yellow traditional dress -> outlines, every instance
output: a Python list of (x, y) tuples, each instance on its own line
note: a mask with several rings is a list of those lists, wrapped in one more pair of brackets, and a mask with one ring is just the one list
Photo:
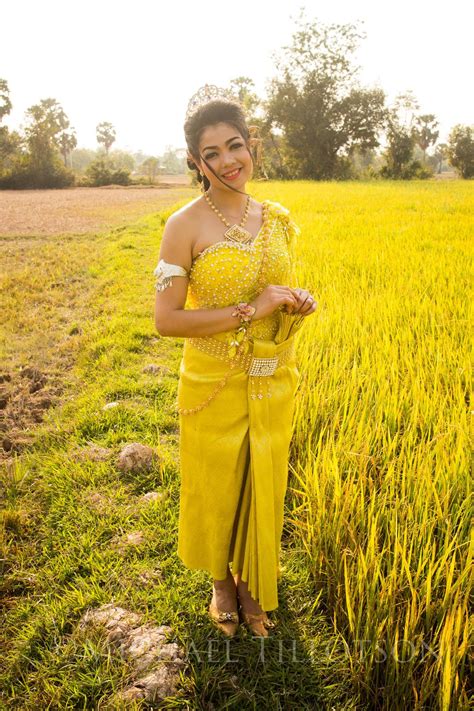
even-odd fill
[[(278, 608), (277, 580), (280, 576), (279, 557), (295, 394), (299, 372), (295, 360), (295, 334), (305, 317), (288, 315), (281, 308), (269, 316), (250, 323), (246, 353), (236, 346), (236, 330), (201, 338), (185, 339), (180, 371), (177, 400), (180, 430), (180, 504), (178, 534), (178, 556), (188, 568), (208, 570), (215, 579), (225, 580), (229, 562), (235, 575), (239, 570), (253, 598), (267, 611)], [(247, 245), (224, 241), (214, 244), (196, 256), (189, 273), (188, 293), (185, 308), (214, 309), (251, 301), (269, 284), (294, 286), (293, 247), (299, 229), (290, 216), (289, 211), (277, 202), (265, 200), (263, 225), (255, 239)]]

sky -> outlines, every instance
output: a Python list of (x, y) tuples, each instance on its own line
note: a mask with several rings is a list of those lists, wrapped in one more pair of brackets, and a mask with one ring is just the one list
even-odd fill
[(474, 93), (472, 89), (472, 29), (474, 22), (474, 3), (464, 0), (398, 0), (392, 3), (370, 0), (310, 0), (277, 4), (274, 0), (240, 0), (234, 3), (221, 0), (136, 0), (127, 3), (122, 0), (18, 0), (3, 4), (1, 12), (0, 77), (8, 81), (13, 109), (5, 124), (18, 130), (25, 121), (25, 109), (50, 96), (61, 104), (76, 132), (79, 148), (97, 148), (95, 126), (105, 120), (115, 125), (117, 139), (114, 148), (159, 155), (168, 147), (184, 148), (183, 124), (188, 100), (205, 83), (226, 87), (238, 75), (253, 79), (256, 93), (264, 99), (268, 80), (276, 75), (273, 55), (289, 44), (302, 6), (307, 20), (325, 23), (355, 23), (366, 34), (352, 60), (361, 67), (358, 82), (366, 88), (382, 87), (390, 105), (397, 94), (411, 90), (420, 104), (420, 113), (434, 113), (439, 123), (439, 141), (445, 141), (455, 123), (474, 125)]

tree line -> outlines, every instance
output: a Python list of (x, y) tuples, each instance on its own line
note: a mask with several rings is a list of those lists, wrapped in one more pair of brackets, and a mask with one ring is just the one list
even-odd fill
[(175, 151), (169, 145), (162, 156), (149, 156), (139, 151), (134, 154), (124, 151), (110, 151), (116, 139), (116, 130), (112, 123), (104, 121), (96, 125), (97, 150), (78, 149), (76, 133), (63, 109), (56, 99), (48, 98), (30, 107), (26, 112), (26, 124), (22, 135), (1, 125), (1, 121), (12, 109), (7, 80), (0, 79), (0, 188), (56, 188), (72, 186), (98, 186), (112, 184), (127, 185), (132, 182), (131, 173), (134, 183), (154, 183), (160, 172), (180, 174), (185, 171), (184, 151)]
[[(317, 180), (429, 178), (447, 162), (463, 178), (474, 177), (474, 127), (457, 124), (451, 130), (447, 143), (438, 143), (438, 122), (434, 114), (422, 112), (411, 90), (398, 94), (392, 106), (387, 106), (385, 92), (380, 88), (364, 88), (357, 80), (358, 67), (354, 66), (352, 56), (364, 36), (356, 24), (325, 24), (305, 19), (303, 7), (297, 19), (291, 45), (283, 48), (275, 57), (276, 76), (268, 81), (266, 98), (257, 97), (252, 78), (240, 76), (230, 82), (230, 90), (244, 105), (251, 128), (253, 149), (258, 179), (306, 179)], [(53, 98), (44, 99), (27, 110), (25, 132), (10, 131), (1, 123), (12, 107), (7, 81), (0, 78), (0, 187), (6, 188), (61, 187), (80, 185), (129, 184), (131, 172), (139, 166), (144, 181), (154, 182), (159, 171), (167, 167), (170, 172), (185, 172), (185, 150), (168, 148), (164, 157), (140, 156), (140, 160), (121, 151), (112, 156), (110, 150), (116, 139), (115, 127), (109, 122), (99, 123), (95, 129), (100, 151), (77, 150), (76, 134), (60, 104)]]
[(307, 19), (302, 7), (289, 45), (274, 56), (277, 75), (267, 83), (267, 98), (261, 100), (254, 92), (252, 79), (240, 77), (232, 82), (230, 88), (246, 105), (255, 127), (256, 144), (261, 173), (264, 178), (324, 180), (378, 178), (402, 179), (427, 178), (440, 171), (444, 160), (463, 178), (472, 178), (474, 174), (474, 126), (457, 125), (452, 128), (447, 143), (436, 143), (439, 137), (438, 122), (434, 114), (421, 112), (418, 102), (411, 91), (400, 93), (391, 107), (386, 105), (386, 93), (380, 88), (363, 88), (356, 79), (359, 69), (351, 59), (364, 35), (356, 24), (325, 24)]

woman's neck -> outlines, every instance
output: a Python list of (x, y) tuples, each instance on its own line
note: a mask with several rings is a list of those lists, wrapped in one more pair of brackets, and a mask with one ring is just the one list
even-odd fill
[[(208, 195), (217, 208), (225, 214), (233, 215), (235, 216), (242, 213), (247, 203), (248, 196), (240, 193), (224, 189), (222, 190), (210, 187), (208, 191)], [(244, 192), (244, 188), (240, 189)]]

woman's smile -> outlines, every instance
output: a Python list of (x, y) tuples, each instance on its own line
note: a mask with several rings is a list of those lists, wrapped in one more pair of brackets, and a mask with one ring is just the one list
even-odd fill
[(223, 174), (223, 177), (227, 180), (233, 180), (237, 178), (240, 175), (242, 168), (238, 168), (231, 171)]

